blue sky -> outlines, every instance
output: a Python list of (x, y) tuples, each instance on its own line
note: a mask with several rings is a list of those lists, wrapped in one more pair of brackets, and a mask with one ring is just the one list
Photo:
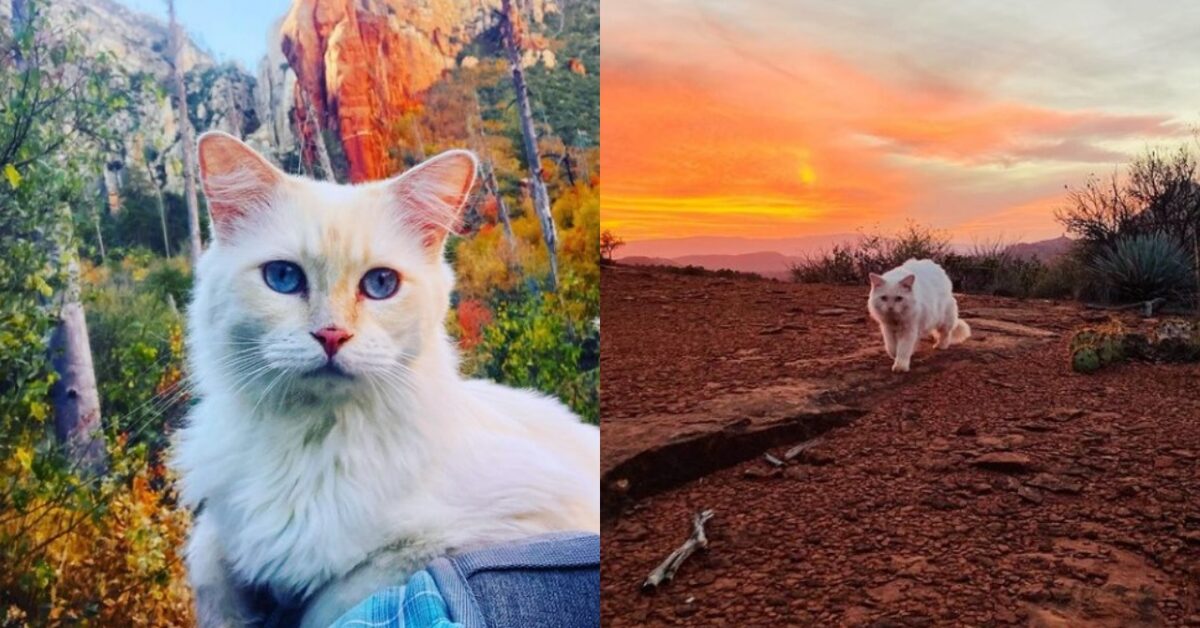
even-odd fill
[[(218, 60), (239, 62), (248, 70), (254, 70), (266, 50), (267, 34), (274, 22), (285, 14), (291, 4), (289, 0), (175, 0), (179, 20), (188, 33), (203, 46), (211, 50)], [(130, 8), (167, 20), (166, 0), (118, 0)]]

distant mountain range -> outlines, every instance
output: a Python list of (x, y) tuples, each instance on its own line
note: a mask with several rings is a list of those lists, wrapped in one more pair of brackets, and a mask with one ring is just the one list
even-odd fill
[(851, 233), (782, 238), (756, 238), (708, 236), (668, 239), (645, 240), (630, 242), (618, 250), (618, 258), (642, 256), (673, 259), (685, 256), (734, 255), (768, 252), (776, 252), (786, 255), (801, 257), (829, 250), (835, 244), (855, 242), (861, 236)]
[(1008, 252), (1022, 259), (1036, 259), (1044, 262), (1049, 261), (1069, 251), (1074, 241), (1064, 235), (1057, 238), (1030, 243), (1020, 243), (1011, 245), (1007, 248)]
[[(853, 243), (859, 239), (856, 234), (836, 234), (793, 238), (768, 239), (701, 237), (631, 242), (618, 251), (617, 260), (626, 265), (697, 266), (713, 270), (726, 269), (759, 274), (766, 277), (785, 278), (790, 275), (790, 267), (803, 259), (825, 253), (836, 244)], [(1009, 246), (1008, 251), (1020, 258), (1048, 261), (1066, 252), (1073, 242), (1065, 236), (1053, 239), (1029, 243), (1020, 243)], [(968, 250), (970, 246), (957, 247)]]

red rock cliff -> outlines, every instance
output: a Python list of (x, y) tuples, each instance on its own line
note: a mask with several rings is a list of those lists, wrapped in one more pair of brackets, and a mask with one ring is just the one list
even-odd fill
[[(386, 144), (388, 123), (417, 105), (422, 94), (448, 70), (454, 68), (457, 52), (487, 27), (500, 0), (295, 0), (281, 27), (283, 52), (298, 78), (295, 111), (307, 140), (305, 150), (311, 150), (312, 126), (305, 119), (305, 96), (310, 100), (324, 128), (337, 128), (350, 168), (350, 179), (355, 182), (379, 179), (393, 174)], [(535, 19), (542, 14), (542, 1), (535, 0)]]

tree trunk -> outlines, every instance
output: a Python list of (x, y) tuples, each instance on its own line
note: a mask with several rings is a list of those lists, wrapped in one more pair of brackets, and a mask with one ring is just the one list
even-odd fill
[(107, 263), (105, 243), (104, 242), (101, 227), (101, 218), (98, 210), (93, 210), (94, 226), (102, 262), (102, 266)]
[(558, 275), (556, 227), (550, 210), (547, 190), (543, 179), (536, 132), (533, 123), (532, 109), (521, 63), (520, 45), (523, 21), (512, 0), (501, 0), (501, 32), (509, 63), (517, 100), (526, 157), (528, 163), (534, 208), (539, 220), (551, 267), (550, 290), (556, 291)]
[[(475, 93), (475, 112), (474, 117), (467, 117), (467, 130), (474, 150), (481, 160), (481, 166), (483, 177), (483, 184), (485, 191), (496, 199), (498, 214), (502, 223), (510, 249), (515, 249), (516, 244), (507, 206), (500, 193), (494, 170), (494, 165), (489, 156), (485, 154), (486, 144), (484, 140), (483, 122), (478, 97)], [(475, 127), (476, 118), (479, 122), (479, 127)]]
[(297, 83), (296, 89), (300, 90), (300, 95), (305, 107), (305, 116), (314, 129), (314, 140), (317, 154), (326, 179), (330, 181), (337, 181), (334, 172), (323, 134), (323, 127), (308, 95), (301, 85)]
[(59, 322), (51, 337), (50, 346), (52, 364), (59, 378), (50, 391), (54, 409), (56, 438), (65, 448), (73, 466), (94, 474), (101, 474), (107, 468), (107, 455), (101, 423), (100, 405), (84, 309), (80, 299), (79, 272), (74, 255), (58, 252), (60, 262), (67, 257), (68, 280), (59, 315)]
[(1200, 229), (1194, 226), (1192, 234), (1193, 246), (1193, 258), (1195, 282), (1194, 288), (1195, 290), (1194, 299), (1196, 311), (1200, 313)]
[(156, 193), (156, 201), (160, 216), (160, 220), (162, 232), (165, 256), (169, 258), (171, 255), (167, 225), (165, 204), (162, 191), (149, 160), (144, 158), (143, 161), (145, 162), (150, 184), (153, 186)]
[(187, 203), (190, 245), (190, 259), (193, 270), (197, 267), (202, 250), (202, 241), (195, 178), (195, 169), (193, 161), (195, 157), (195, 148), (187, 105), (186, 91), (181, 63), (183, 45), (181, 29), (176, 20), (174, 0), (167, 0), (170, 26), (172, 76), (176, 95), (178, 120), (182, 141), (185, 194)]
[(495, 177), (494, 168), (490, 162), (484, 165), (486, 173), (484, 180), (485, 189), (496, 199), (498, 214), (502, 222), (508, 243), (511, 248), (515, 248), (515, 239), (512, 228), (509, 214), (506, 203), (500, 193), (498, 183)]

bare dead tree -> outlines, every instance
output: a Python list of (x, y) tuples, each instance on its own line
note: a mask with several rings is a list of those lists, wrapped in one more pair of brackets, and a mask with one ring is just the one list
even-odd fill
[(1120, 238), (1153, 233), (1164, 233), (1180, 244), (1191, 250), (1197, 297), (1200, 298), (1200, 182), (1197, 178), (1198, 167), (1195, 155), (1184, 146), (1172, 153), (1152, 149), (1128, 165), (1124, 178), (1116, 169), (1106, 180), (1092, 175), (1081, 188), (1068, 188), (1068, 205), (1056, 211), (1056, 217), (1068, 231), (1083, 241), (1090, 254), (1115, 245)]
[(535, 212), (538, 217), (551, 268), (550, 289), (556, 291), (558, 275), (556, 226), (550, 211), (548, 193), (543, 179), (538, 146), (528, 88), (521, 63), (521, 54), (524, 38), (524, 19), (512, 0), (502, 0), (499, 24), (502, 38), (510, 68), (518, 109), (530, 177), (530, 184)]
[(188, 211), (189, 239), (189, 257), (193, 269), (196, 267), (203, 250), (195, 176), (195, 145), (187, 105), (187, 98), (182, 65), (182, 52), (183, 48), (182, 31), (176, 19), (174, 0), (166, 0), (168, 4), (170, 36), (170, 60), (172, 68), (172, 76), (177, 104), (177, 114), (182, 143), (185, 195)]
[(487, 150), (486, 135), (484, 128), (481, 110), (477, 93), (474, 93), (474, 115), (467, 118), (467, 129), (474, 152), (479, 156), (481, 161), (480, 166), (484, 190), (496, 200), (498, 215), (502, 223), (510, 249), (515, 248), (516, 244), (512, 229), (510, 216), (506, 203), (502, 197), (496, 177), (494, 164), (490, 154)]
[(154, 168), (158, 161), (161, 160), (165, 152), (157, 152), (157, 159), (152, 160), (150, 154), (152, 149), (143, 149), (143, 161), (145, 165), (149, 182), (154, 189), (156, 196), (156, 202), (159, 213), (163, 239), (164, 253), (167, 258), (171, 257), (166, 215), (166, 208), (162, 189)]

